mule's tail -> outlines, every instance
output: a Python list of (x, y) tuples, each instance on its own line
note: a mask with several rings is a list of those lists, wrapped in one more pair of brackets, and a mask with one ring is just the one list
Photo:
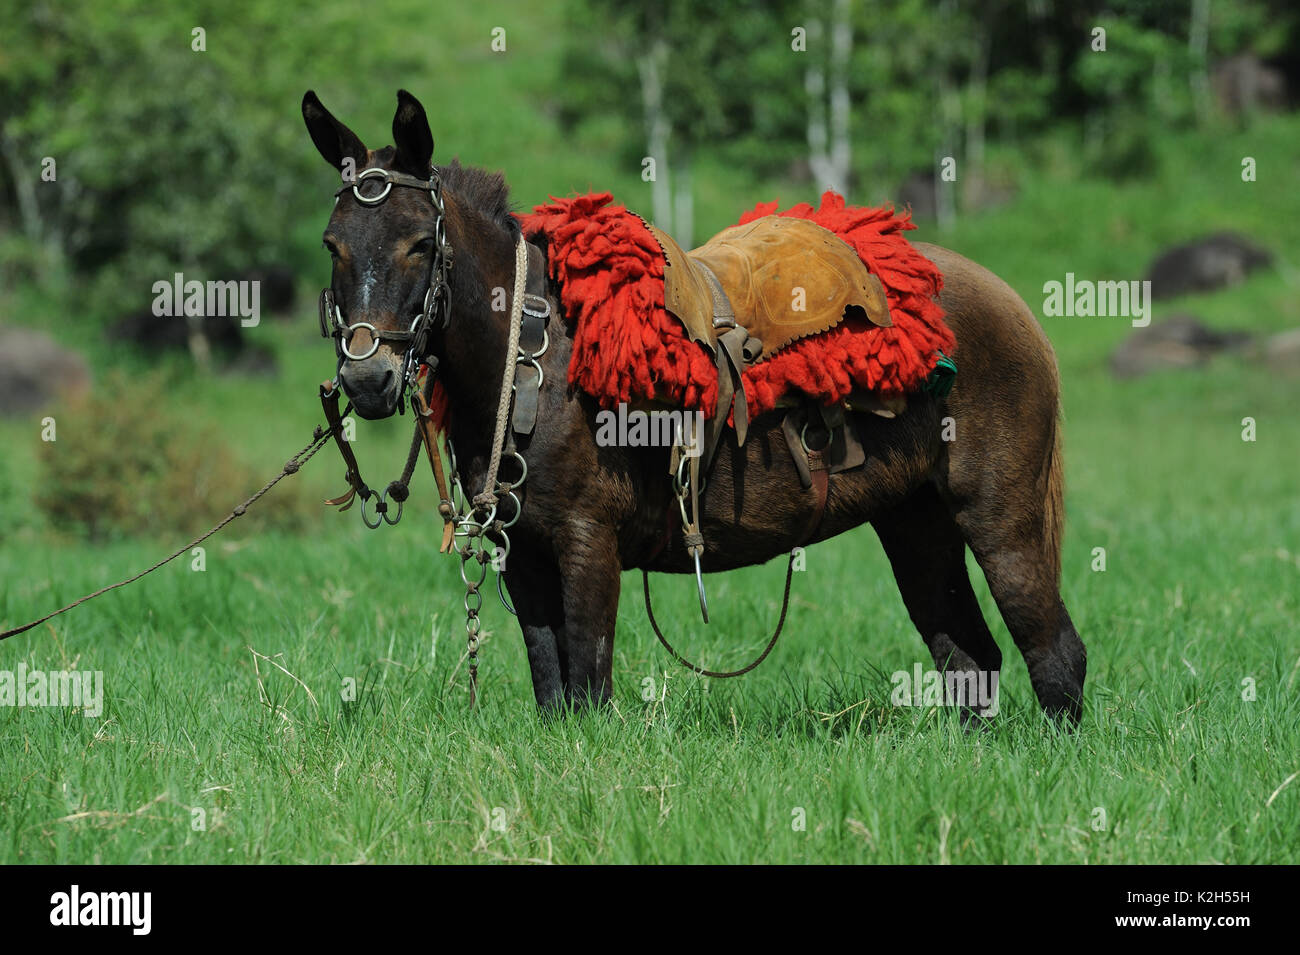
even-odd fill
[(1062, 447), (1061, 409), (1058, 404), (1052, 415), (1049, 446), (1042, 473), (1044, 500), (1044, 531), (1043, 538), (1044, 556), (1051, 571), (1053, 580), (1059, 585), (1061, 574), (1061, 558), (1064, 528), (1064, 465)]

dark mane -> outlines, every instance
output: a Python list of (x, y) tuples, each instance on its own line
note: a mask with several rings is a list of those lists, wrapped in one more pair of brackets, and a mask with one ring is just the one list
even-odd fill
[(512, 214), (508, 185), (502, 172), (490, 172), (481, 168), (461, 165), (458, 159), (453, 159), (449, 164), (437, 167), (445, 188), (455, 194), (458, 199), (479, 211), (493, 222), (514, 235), (519, 233), (520, 225)]

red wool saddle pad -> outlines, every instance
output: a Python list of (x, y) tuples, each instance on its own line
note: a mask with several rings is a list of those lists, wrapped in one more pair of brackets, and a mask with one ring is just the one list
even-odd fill
[[(526, 237), (545, 237), (550, 276), (561, 284), (563, 311), (574, 332), (574, 348), (568, 370), (569, 384), (595, 397), (603, 407), (664, 396), (680, 407), (712, 415), (717, 401), (717, 369), (706, 349), (690, 339), (681, 323), (664, 308), (664, 253), (642, 218), (613, 202), (611, 193), (556, 199), (519, 218)], [(844, 399), (856, 386), (892, 397), (920, 390), (941, 352), (953, 355), (955, 340), (935, 299), (943, 285), (940, 270), (911, 246), (902, 233), (914, 227), (907, 217), (882, 208), (849, 207), (841, 195), (826, 191), (818, 209), (804, 203), (779, 212), (777, 202), (761, 204), (738, 220), (741, 225), (767, 215), (805, 218), (831, 231), (852, 247), (885, 288), (893, 324), (883, 328), (854, 313), (829, 330), (799, 340), (743, 372), (750, 417), (773, 409), (783, 396), (798, 392), (829, 405)]]

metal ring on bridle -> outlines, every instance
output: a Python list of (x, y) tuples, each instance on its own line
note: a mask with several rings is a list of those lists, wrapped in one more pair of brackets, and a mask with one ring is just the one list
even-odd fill
[[(516, 365), (530, 365), (535, 368), (538, 374), (538, 381), (537, 386), (540, 390), (544, 382), (544, 371), (534, 356), (526, 356), (521, 354), (516, 359)], [(512, 391), (517, 390), (517, 385), (512, 384)]]
[(522, 505), (520, 500), (513, 490), (505, 491), (504, 497), (510, 498), (514, 503), (515, 510), (513, 515), (510, 520), (502, 523), (501, 530), (507, 530), (513, 527), (521, 517)]
[[(508, 483), (511, 488), (517, 488), (525, 483), (528, 473), (527, 462), (517, 450), (511, 450), (506, 453), (519, 463), (521, 471), (519, 478)], [(500, 476), (498, 473), (498, 479), (500, 482)]]
[[(688, 493), (690, 486), (689, 474), (684, 470), (693, 456), (698, 458), (699, 454), (682, 453), (673, 480), (675, 491), (679, 498), (683, 498)], [(699, 479), (699, 489), (702, 494), (707, 482), (701, 475)]]
[[(472, 584), (475, 587), (479, 587), (485, 582), (488, 571), (487, 560), (478, 560), (478, 553), (462, 554), (460, 572), (463, 582), (468, 586)], [(481, 573), (477, 581), (472, 581), (465, 570), (465, 565), (472, 560), (476, 561), (479, 564)]]
[(689, 477), (684, 471), (689, 459), (686, 455), (682, 455), (679, 460), (677, 469), (674, 478), (675, 491), (679, 497), (684, 496), (689, 488)]
[(396, 525), (401, 519), (403, 510), (404, 502), (400, 500), (396, 501), (398, 505), (396, 517), (390, 518), (387, 510), (388, 500), (388, 489), (386, 489), (378, 495), (381, 503), (385, 505), (383, 510), (376, 509), (382, 519), (391, 526)]
[[(380, 344), (380, 340), (377, 330), (373, 324), (363, 321), (344, 327), (341, 339), (341, 348), (344, 355), (349, 359), (355, 361), (365, 360), (376, 353)], [(349, 344), (354, 332), (361, 327), (369, 329), (372, 339), (370, 349), (363, 355), (355, 355), (350, 351)]]
[[(388, 171), (380, 168), (369, 168), (357, 175), (352, 187), (352, 192), (357, 200), (366, 205), (376, 205), (384, 200), (391, 191), (393, 183), (388, 177)], [(362, 195), (359, 188), (364, 179), (378, 177), (385, 180), (385, 186), (382, 192), (376, 197), (368, 198)]]
[(322, 337), (329, 338), (335, 326), (333, 323), (335, 307), (331, 288), (322, 289), (318, 305), (320, 330)]
[[(543, 296), (530, 293), (525, 293), (523, 297), (522, 311), (531, 316), (541, 318), (547, 318), (550, 314), (550, 301)], [(539, 306), (529, 306), (532, 301), (541, 302)], [(546, 351), (544, 345), (542, 351)], [(538, 356), (542, 353), (538, 351)]]
[(531, 354), (524, 352), (522, 348), (519, 351), (518, 362), (532, 361), (534, 362), (545, 354), (549, 346), (549, 332), (547, 328), (543, 326), (543, 342), (540, 348), (535, 352)]
[(503, 586), (503, 574), (499, 573), (497, 579), (497, 586), (499, 598), (505, 609), (513, 616), (518, 616), (517, 612), (505, 596)]
[(425, 343), (422, 339), (423, 326), (425, 315), (421, 312), (413, 318), (406, 334), (409, 339), (409, 344), (403, 356), (403, 362), (404, 370), (412, 370), (412, 361), (420, 358), (415, 353), (421, 350)]
[(377, 514), (373, 523), (369, 518), (367, 507), (368, 497), (363, 496), (361, 499), (361, 514), (363, 522), (370, 529), (378, 529), (383, 521), (383, 514)]

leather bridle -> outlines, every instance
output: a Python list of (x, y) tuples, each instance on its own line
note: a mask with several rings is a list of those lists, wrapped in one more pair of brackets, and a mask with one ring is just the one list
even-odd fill
[[(321, 336), (334, 339), (339, 369), (345, 360), (359, 361), (371, 357), (383, 342), (405, 347), (402, 370), (403, 393), (415, 387), (419, 366), (426, 356), (433, 330), (446, 330), (449, 324), (451, 307), (449, 277), (452, 250), (447, 241), (445, 208), (443, 200), (441, 178), (435, 168), (427, 180), (390, 170), (374, 167), (364, 170), (335, 192), (335, 205), (344, 193), (350, 191), (360, 204), (372, 207), (382, 204), (395, 185), (427, 191), (436, 211), (434, 256), (430, 266), (428, 286), (422, 308), (406, 330), (379, 330), (368, 322), (347, 323), (339, 307), (332, 287), (323, 288), (318, 302)], [(355, 331), (366, 328), (371, 338), (370, 349), (360, 354), (353, 353), (349, 346)], [(367, 180), (376, 180), (384, 185), (378, 194), (367, 195), (362, 189)]]

